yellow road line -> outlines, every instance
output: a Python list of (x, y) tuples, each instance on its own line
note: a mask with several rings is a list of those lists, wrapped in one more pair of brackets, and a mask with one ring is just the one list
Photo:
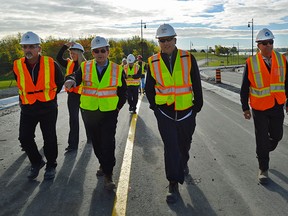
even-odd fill
[[(137, 120), (138, 116), (137, 114), (133, 114), (130, 126), (127, 140), (124, 154), (123, 159), (120, 175), (116, 193), (113, 210), (112, 212), (112, 216), (122, 216), (126, 215), (127, 198), (128, 196), (129, 183), (131, 167), (133, 148), (135, 135), (136, 125)], [(139, 113), (140, 103), (141, 105), (142, 96), (140, 96), (137, 105), (138, 107), (136, 112)]]

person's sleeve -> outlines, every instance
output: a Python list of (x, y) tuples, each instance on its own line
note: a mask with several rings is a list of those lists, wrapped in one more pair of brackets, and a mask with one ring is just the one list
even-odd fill
[(192, 63), (191, 74), (192, 86), (194, 95), (193, 106), (193, 111), (195, 111), (197, 113), (201, 111), (203, 104), (203, 95), (202, 90), (201, 79), (198, 65), (196, 60), (194, 56), (192, 54), (191, 56)]
[(147, 68), (147, 74), (146, 79), (145, 90), (146, 96), (148, 100), (150, 105), (150, 109), (154, 110), (157, 106), (155, 102), (155, 97), (156, 93), (155, 90), (155, 86), (156, 82), (151, 75), (151, 72), (149, 66)]
[(65, 81), (68, 80), (74, 80), (76, 82), (76, 86), (79, 86), (82, 82), (82, 71), (80, 66), (76, 71), (69, 75), (65, 77)]
[(288, 64), (286, 60), (286, 73), (285, 82), (285, 86), (286, 100), (286, 107), (288, 107), (288, 74), (287, 70)]
[(56, 58), (57, 62), (62, 66), (66, 68), (68, 63), (67, 59), (64, 59), (63, 57), (64, 53), (69, 47), (65, 45), (63, 45), (59, 51)]
[(142, 73), (142, 69), (140, 66), (137, 72), (137, 74), (133, 75), (132, 76), (133, 79), (137, 79), (141, 78)]
[(125, 78), (124, 71), (122, 71), (121, 76), (122, 86), (117, 88), (117, 95), (119, 99), (117, 106), (118, 111), (119, 110), (123, 107), (126, 102), (127, 98), (127, 87)]
[(247, 63), (244, 69), (242, 81), (240, 93), (240, 98), (242, 106), (242, 110), (245, 111), (250, 110), (249, 103), (249, 94), (250, 82), (248, 78), (248, 66)]
[(64, 83), (64, 76), (62, 72), (60, 67), (57, 62), (54, 61), (55, 69), (55, 82), (57, 86), (57, 93), (59, 93), (62, 89), (62, 87)]

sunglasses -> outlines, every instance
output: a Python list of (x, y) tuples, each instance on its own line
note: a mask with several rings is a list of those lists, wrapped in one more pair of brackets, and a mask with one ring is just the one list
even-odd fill
[(169, 42), (173, 40), (175, 38), (173, 37), (169, 37), (171, 38), (161, 39), (157, 40), (162, 43), (165, 43), (166, 41)]
[(101, 52), (102, 53), (106, 53), (107, 50), (105, 49), (98, 50), (100, 49), (94, 49), (93, 52), (95, 52), (97, 54)]
[(274, 41), (275, 40), (265, 40), (267, 41), (262, 41), (258, 43), (261, 44), (265, 46), (269, 43), (271, 45), (273, 45)]
[(29, 48), (30, 49), (34, 49), (40, 47), (37, 45), (22, 45), (22, 48), (25, 49)]

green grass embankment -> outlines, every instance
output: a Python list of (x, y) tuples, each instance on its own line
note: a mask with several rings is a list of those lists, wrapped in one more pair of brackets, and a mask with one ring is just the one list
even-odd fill
[(220, 66), (238, 65), (245, 64), (245, 62), (248, 56), (244, 55), (229, 55), (228, 57), (226, 56), (217, 56), (211, 53), (198, 53), (200, 52), (194, 53), (195, 52), (191, 53), (194, 55), (197, 61), (205, 59), (208, 59), (208, 65), (207, 64), (207, 63), (203, 66), (211, 66), (211, 67)]

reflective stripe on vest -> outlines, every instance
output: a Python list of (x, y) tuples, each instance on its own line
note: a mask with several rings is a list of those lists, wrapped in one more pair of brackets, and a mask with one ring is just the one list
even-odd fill
[[(131, 75), (136, 75), (139, 69), (139, 65), (137, 64), (133, 64), (132, 70), (129, 66), (129, 64), (128, 64), (124, 66), (124, 69), (126, 76)], [(135, 79), (133, 78), (127, 78), (126, 81), (127, 86), (139, 86), (140, 84), (140, 78)]]
[(175, 110), (183, 110), (193, 106), (193, 95), (192, 84), (190, 75), (191, 67), (191, 55), (187, 52), (182, 50), (178, 50), (172, 74), (169, 71), (159, 53), (150, 57), (148, 62), (152, 76), (156, 82), (155, 89), (156, 93), (155, 100), (156, 104), (160, 105), (165, 104), (170, 105), (175, 103)]
[(285, 84), (284, 84), (286, 73), (286, 58), (278, 52), (272, 51), (272, 61), (270, 74), (260, 53), (247, 59), (248, 71), (248, 78), (250, 82), (250, 103), (251, 107), (257, 110), (265, 110), (270, 108), (275, 105), (275, 98), (278, 104), (284, 104), (286, 99), (285, 92)]
[[(65, 76), (67, 76), (73, 73), (74, 68), (75, 66), (75, 62), (73, 60), (69, 59), (67, 59), (67, 63), (66, 74)], [(80, 84), (79, 86), (70, 88), (69, 91), (66, 87), (65, 90), (67, 92), (73, 92), (79, 94), (81, 94), (82, 88)]]
[(95, 59), (90, 61), (81, 63), (82, 77), (82, 82), (83, 86), (82, 89), (82, 93), (80, 99), (81, 102), (80, 107), (84, 109), (91, 110), (95, 110), (99, 109), (101, 111), (111, 111), (116, 109), (119, 99), (117, 95), (117, 87), (122, 86), (121, 77), (121, 66), (118, 65), (112, 62), (110, 62), (102, 78), (101, 82), (99, 82), (98, 75), (96, 70)]
[[(146, 64), (143, 60), (141, 66), (141, 72), (143, 76), (146, 72), (145, 69), (145, 64)], [(139, 68), (140, 66), (139, 62), (138, 60), (136, 64), (138, 65)]]
[(19, 59), (14, 61), (14, 65), (13, 69), (17, 77), (17, 83), (19, 90), (19, 94), (22, 104), (34, 104), (38, 100), (42, 102), (46, 102), (54, 99), (56, 95), (57, 87), (55, 80), (55, 70), (54, 61), (52, 58), (45, 56), (40, 56), (38, 77), (36, 85), (34, 83), (25, 63), (25, 57)]

